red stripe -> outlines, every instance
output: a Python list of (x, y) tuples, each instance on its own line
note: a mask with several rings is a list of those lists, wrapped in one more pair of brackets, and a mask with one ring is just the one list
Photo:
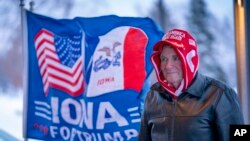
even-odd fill
[[(68, 70), (62, 69), (58, 67), (54, 66), (55, 65), (48, 63), (50, 64), (47, 64), (46, 68), (51, 68), (55, 70), (60, 71), (60, 72), (70, 76), (73, 76), (76, 72), (78, 69), (78, 68), (82, 66), (82, 61), (81, 61), (77, 64), (77, 66), (74, 71), (73, 69), (73, 72), (69, 72)], [(44, 76), (44, 74), (41, 75)], [(61, 65), (60, 63), (59, 65)]]
[(35, 39), (36, 41), (38, 37), (39, 39), (39, 35), (40, 36), (44, 33), (50, 35), (48, 36), (53, 36), (53, 33), (52, 33), (45, 29), (42, 29), (36, 34)]
[[(54, 62), (60, 63), (59, 60), (55, 60), (55, 59), (47, 55), (46, 55), (44, 60), (43, 58), (43, 60), (40, 66), (39, 65), (40, 69), (41, 69), (43, 65), (46, 65), (44, 63), (46, 62), (44, 61), (50, 59), (56, 61)], [(54, 67), (52, 66), (54, 65), (50, 65), (50, 63), (45, 66), (45, 71), (42, 73), (41, 71), (42, 74), (40, 75), (44, 76), (45, 73), (47, 68), (48, 68), (48, 66)], [(55, 68), (57, 68), (56, 66)]]
[[(45, 39), (41, 40), (37, 46), (36, 50), (37, 52), (42, 45), (43, 44), (47, 42), (48, 43), (52, 45), (53, 47), (54, 45), (54, 43), (49, 41), (50, 40), (46, 40)], [(45, 49), (49, 50), (53, 52), (54, 52), (56, 51), (52, 50), (49, 48), (45, 46)]]
[[(73, 83), (68, 79), (64, 77), (57, 74), (51, 73), (48, 74), (48, 77), (52, 77), (59, 80), (64, 81), (64, 82), (69, 84), (73, 86), (77, 84), (77, 80), (78, 82), (80, 77), (82, 74), (82, 70), (81, 73), (78, 74), (77, 78)], [(74, 75), (70, 75), (70, 76), (73, 80)], [(68, 75), (66, 74), (65, 74), (63, 75)], [(79, 69), (81, 69), (80, 67)], [(76, 70), (77, 72), (77, 69)]]
[[(58, 68), (51, 65), (48, 65), (46, 68), (46, 69), (50, 67), (53, 69), (54, 69), (61, 72), (62, 73), (64, 73), (64, 75), (68, 75), (73, 78), (76, 73), (76, 72), (78, 69), (82, 69), (81, 66), (82, 62), (81, 60), (78, 64), (78, 65), (74, 71), (73, 73), (69, 73), (64, 71), (63, 70)], [(58, 78), (62, 78), (63, 77), (58, 77), (58, 75), (56, 74), (48, 73), (47, 77), (45, 79), (45, 76), (44, 76), (47, 70), (45, 70), (42, 76), (42, 77), (44, 80), (43, 84), (45, 85), (46, 84), (49, 77), (54, 77), (60, 79)], [(62, 80), (71, 85), (74, 84), (78, 84), (76, 83), (72, 83), (69, 81), (66, 80), (68, 79), (62, 79)], [(77, 81), (75, 82), (77, 82), (82, 74), (83, 74), (82, 71), (81, 72), (77, 78)]]
[[(77, 85), (79, 83), (83, 83), (83, 80), (80, 80), (81, 76), (83, 75), (83, 71), (81, 71), (78, 75), (76, 80), (73, 83), (68, 80), (63, 78), (63, 77), (56, 74), (50, 73), (49, 73), (47, 78), (44, 80), (46, 80), (43, 84), (45, 85), (47, 81), (48, 78), (50, 77), (64, 82), (72, 86), (73, 87)], [(66, 87), (62, 86), (59, 85), (61, 84), (57, 84), (52, 82), (47, 82), (49, 83), (49, 87), (53, 87), (58, 89), (64, 91), (73, 96), (79, 96), (77, 95), (82, 94), (83, 90), (83, 86), (81, 86), (81, 88), (75, 92), (69, 91), (71, 90)], [(82, 65), (77, 65), (79, 66), (73, 71), (75, 72), (78, 70), (76, 69), (81, 69), (81, 67), (80, 66)], [(72, 76), (71, 76), (72, 78), (74, 77)], [(81, 64), (80, 62), (79, 64)], [(73, 74), (75, 74), (74, 72)]]
[[(76, 78), (75, 82), (73, 82), (73, 83), (69, 81), (69, 80), (55, 74), (51, 74), (50, 72), (49, 77), (53, 78), (59, 81), (62, 81), (72, 86), (72, 87), (76, 86), (79, 82), (81, 82), (80, 78), (82, 74), (82, 72), (77, 76), (77, 80)], [(52, 83), (51, 81), (50, 83)]]
[(146, 75), (145, 66), (146, 68), (145, 59), (146, 47), (148, 40), (147, 36), (141, 30), (134, 28), (130, 28), (125, 38), (124, 49), (124, 88), (127, 89), (133, 89), (137, 91), (138, 92), (140, 92), (143, 86), (143, 85)]
[[(51, 53), (52, 53), (56, 56), (57, 56), (56, 52), (55, 52), (51, 50), (47, 48), (45, 48), (38, 57), (38, 60), (41, 60), (41, 56), (45, 54), (45, 59), (44, 57), (43, 61), (44, 60), (48, 58), (50, 58), (50, 59), (55, 61), (58, 62), (59, 62), (59, 60), (54, 58), (55, 57), (52, 57), (48, 54), (46, 54), (45, 53), (46, 50), (52, 51)], [(43, 64), (39, 65), (42, 66), (42, 65)]]
[(61, 90), (71, 95), (71, 96), (75, 96), (73, 97), (81, 95), (84, 89), (84, 85), (82, 80), (81, 82), (81, 87), (78, 89), (80, 90), (78, 90), (74, 92), (73, 92), (66, 88), (62, 86), (57, 84), (58, 83), (50, 83), (50, 86), (57, 89)]

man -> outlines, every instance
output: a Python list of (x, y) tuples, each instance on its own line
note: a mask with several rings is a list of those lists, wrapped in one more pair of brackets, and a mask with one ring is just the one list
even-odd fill
[(141, 127), (139, 135), (139, 141), (229, 141), (229, 130), (230, 124), (243, 124), (243, 117), (238, 96), (233, 89), (221, 82), (198, 73), (199, 56), (198, 56), (196, 40), (186, 31), (179, 29), (172, 29), (164, 35), (162, 40), (155, 44), (154, 48), (154, 52), (151, 57), (152, 62), (155, 70), (158, 82), (152, 86), (145, 100), (142, 119), (141, 120)]

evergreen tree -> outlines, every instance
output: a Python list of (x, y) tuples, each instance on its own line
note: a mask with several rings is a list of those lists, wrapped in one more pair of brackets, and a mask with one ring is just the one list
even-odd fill
[(214, 35), (219, 33), (214, 32), (212, 31), (216, 31), (216, 26), (213, 26), (213, 24), (216, 24), (216, 20), (213, 15), (209, 11), (207, 8), (206, 2), (203, 0), (190, 0), (190, 12), (188, 12), (187, 19), (188, 26), (189, 30), (195, 37), (197, 41), (200, 59), (200, 63), (199, 70), (203, 73), (216, 78), (225, 82), (227, 82), (227, 79), (224, 71), (223, 68), (217, 59), (216, 55), (218, 54), (218, 49), (216, 45), (216, 35)]
[(149, 17), (151, 17), (156, 23), (160, 25), (160, 26), (164, 32), (168, 31), (170, 28), (174, 27), (174, 25), (171, 19), (169, 11), (166, 4), (165, 4), (163, 0), (158, 0), (152, 8), (153, 8), (151, 12), (150, 14), (149, 12)]

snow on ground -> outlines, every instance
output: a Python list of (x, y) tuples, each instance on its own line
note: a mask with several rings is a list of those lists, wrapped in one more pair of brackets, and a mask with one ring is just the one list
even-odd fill
[[(6, 93), (0, 91), (0, 129), (3, 130), (9, 134), (21, 140), (22, 139), (22, 119), (23, 99), (22, 95), (23, 97), (22, 91), (18, 91), (17, 93), (19, 94), (10, 94), (7, 91)], [(9, 94), (5, 94), (7, 93)]]

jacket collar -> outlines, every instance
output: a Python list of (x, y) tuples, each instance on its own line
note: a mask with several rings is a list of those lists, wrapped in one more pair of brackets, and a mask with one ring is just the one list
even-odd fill
[(206, 86), (207, 82), (205, 81), (207, 81), (205, 76), (197, 72), (197, 73), (193, 82), (192, 83), (185, 91), (186, 92), (195, 96), (200, 97), (202, 97), (200, 96), (204, 93), (202, 92)]

